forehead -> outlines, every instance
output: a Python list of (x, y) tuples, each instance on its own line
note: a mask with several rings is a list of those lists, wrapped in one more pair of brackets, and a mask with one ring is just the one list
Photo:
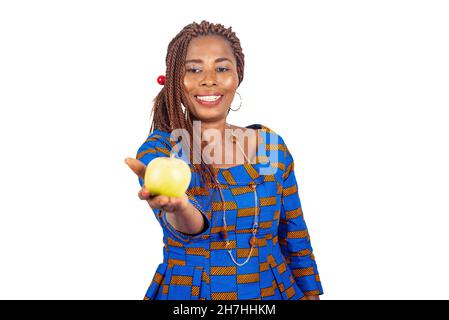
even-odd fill
[(209, 35), (207, 36), (201, 36), (193, 38), (190, 42), (187, 49), (187, 54), (186, 59), (201, 59), (205, 60), (209, 58), (214, 59), (220, 57), (225, 57), (230, 59), (234, 61), (235, 59), (234, 54), (229, 41), (220, 36)]

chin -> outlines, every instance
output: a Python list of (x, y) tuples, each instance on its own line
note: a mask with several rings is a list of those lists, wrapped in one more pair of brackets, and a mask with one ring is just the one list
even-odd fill
[(209, 107), (199, 106), (195, 106), (195, 114), (199, 117), (216, 117), (217, 115), (226, 114), (226, 110), (223, 109), (223, 107)]
[(226, 113), (223, 113), (222, 110), (214, 110), (216, 111), (211, 111), (201, 112), (197, 113), (197, 117), (196, 115), (197, 120), (204, 121), (204, 122), (215, 121), (226, 117)]

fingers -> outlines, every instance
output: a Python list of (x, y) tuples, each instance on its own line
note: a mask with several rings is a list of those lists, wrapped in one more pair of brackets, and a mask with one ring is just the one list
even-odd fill
[(126, 157), (125, 162), (134, 173), (141, 178), (144, 179), (146, 166), (140, 161), (136, 159), (132, 158), (127, 158)]
[(138, 192), (138, 196), (140, 200), (148, 200), (150, 197), (151, 196), (148, 190), (144, 187), (142, 187), (142, 189)]
[(138, 193), (140, 200), (146, 200), (151, 207), (154, 208), (159, 209), (170, 212), (177, 212), (182, 206), (182, 198), (177, 198), (169, 197), (162, 195), (151, 195), (148, 190), (143, 187)]
[(177, 198), (168, 197), (168, 199), (167, 203), (162, 206), (162, 209), (169, 212), (176, 212), (179, 210), (180, 206), (180, 200), (181, 199)]

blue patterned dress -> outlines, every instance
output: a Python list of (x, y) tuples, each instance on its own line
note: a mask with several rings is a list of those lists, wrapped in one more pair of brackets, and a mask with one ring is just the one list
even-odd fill
[[(146, 300), (188, 300), (192, 299), (233, 300), (266, 299), (285, 300), (304, 299), (306, 295), (319, 295), (323, 293), (316, 262), (312, 249), (310, 238), (301, 207), (295, 175), (293, 158), (282, 138), (270, 129), (260, 124), (254, 124), (246, 128), (258, 129), (264, 139), (258, 146), (255, 161), (249, 164), (243, 164), (228, 168), (216, 168), (217, 176), (224, 198), (226, 221), (230, 246), (226, 247), (226, 241), (223, 235), (223, 203), (219, 192), (212, 188), (210, 194), (200, 184), (199, 175), (191, 164), (192, 178), (187, 193), (190, 202), (203, 214), (206, 226), (202, 233), (195, 235), (187, 235), (176, 230), (168, 223), (164, 211), (155, 209), (154, 213), (163, 230), (163, 254), (164, 260), (158, 267), (144, 298)], [(146, 165), (156, 157), (168, 157), (177, 143), (170, 138), (170, 133), (156, 129), (138, 149), (137, 158)], [(258, 210), (259, 218), (255, 246), (247, 263), (242, 266), (236, 265), (231, 258), (227, 249), (231, 251), (234, 258), (240, 264), (246, 260), (250, 252), (255, 210)], [(143, 186), (143, 180), (139, 177), (139, 184)]]

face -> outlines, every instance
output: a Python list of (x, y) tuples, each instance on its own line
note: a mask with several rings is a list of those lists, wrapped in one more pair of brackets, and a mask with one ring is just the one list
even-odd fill
[(231, 47), (229, 42), (220, 36), (207, 35), (194, 38), (190, 41), (187, 51), (185, 67), (184, 86), (184, 95), (190, 111), (196, 119), (206, 122), (211, 122), (226, 119), (230, 107), (234, 97), (235, 92), (238, 86), (237, 64)]

